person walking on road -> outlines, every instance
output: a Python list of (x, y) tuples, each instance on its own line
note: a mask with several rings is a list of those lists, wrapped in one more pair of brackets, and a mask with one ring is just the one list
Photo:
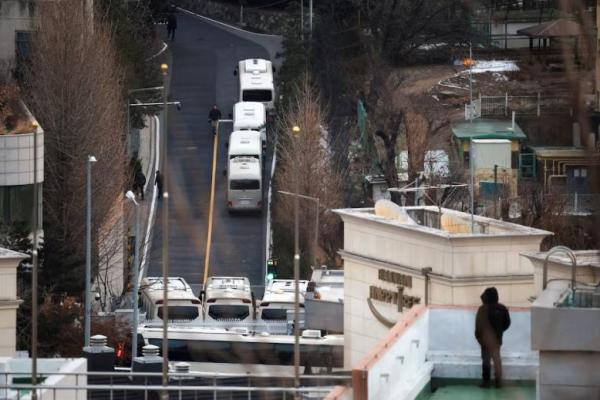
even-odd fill
[(161, 175), (159, 170), (157, 170), (155, 176), (155, 185), (157, 188), (158, 193), (157, 194), (159, 200), (163, 199), (162, 198), (162, 193), (163, 186), (162, 175)]
[(217, 106), (218, 105), (214, 105), (212, 109), (210, 111), (208, 117), (212, 127), (213, 135), (216, 135), (218, 131), (219, 120), (220, 120), (222, 115), (221, 112)]
[(491, 361), (493, 359), (495, 375), (495, 383), (496, 387), (502, 387), (502, 365), (500, 351), (503, 333), (509, 328), (511, 322), (508, 310), (504, 305), (498, 302), (498, 293), (495, 287), (486, 288), (480, 297), (483, 303), (479, 308), (476, 315), (475, 336), (481, 347), (482, 367), (482, 375), (483, 381), (480, 387), (485, 388), (490, 388)]
[(144, 199), (144, 187), (146, 183), (146, 178), (144, 174), (141, 169), (142, 168), (140, 168), (136, 170), (134, 178), (134, 192), (137, 194), (139, 190), (140, 195), (142, 202)]
[(177, 28), (177, 19), (174, 11), (173, 10), (168, 14), (167, 19), (167, 28), (168, 38), (172, 41), (176, 40), (175, 39), (175, 32)]

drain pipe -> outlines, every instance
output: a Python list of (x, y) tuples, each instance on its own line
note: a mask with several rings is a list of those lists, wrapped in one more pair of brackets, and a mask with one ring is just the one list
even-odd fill
[(562, 253), (567, 255), (571, 260), (572, 265), (571, 278), (571, 285), (572, 293), (575, 294), (576, 270), (577, 264), (576, 257), (573, 251), (569, 248), (565, 246), (560, 245), (552, 248), (547, 252), (544, 262), (543, 267), (543, 290), (545, 290), (547, 286), (547, 275), (548, 263), (549, 257), (553, 254), (558, 253)]
[(429, 289), (430, 283), (430, 274), (432, 271), (432, 267), (425, 267), (427, 268), (422, 268), (421, 271), (423, 275), (425, 280), (424, 285), (424, 302), (426, 306), (429, 305), (429, 297), (430, 287)]

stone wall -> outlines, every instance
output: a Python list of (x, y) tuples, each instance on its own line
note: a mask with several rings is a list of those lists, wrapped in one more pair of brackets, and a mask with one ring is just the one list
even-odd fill
[(263, 8), (249, 7), (244, 7), (243, 12), (243, 22), (240, 24), (240, 7), (236, 5), (204, 0), (176, 0), (174, 3), (179, 7), (210, 18), (223, 22), (234, 25), (247, 30), (260, 33), (277, 34), (282, 34), (286, 27), (294, 23), (298, 23), (296, 19), (284, 10), (275, 10)]

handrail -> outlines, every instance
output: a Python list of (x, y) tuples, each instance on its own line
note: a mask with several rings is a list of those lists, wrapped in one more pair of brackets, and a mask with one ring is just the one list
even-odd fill
[(543, 269), (543, 290), (545, 290), (547, 286), (547, 276), (548, 262), (549, 258), (552, 254), (560, 252), (566, 254), (570, 258), (572, 262), (571, 283), (571, 287), (573, 292), (575, 291), (576, 277), (576, 270), (577, 264), (576, 257), (573, 251), (569, 248), (565, 246), (560, 245), (552, 248), (548, 251), (544, 260)]

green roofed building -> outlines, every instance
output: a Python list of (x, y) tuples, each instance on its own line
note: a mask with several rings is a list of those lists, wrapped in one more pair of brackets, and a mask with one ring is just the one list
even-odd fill
[(463, 161), (465, 170), (470, 168), (470, 161), (471, 147), (475, 148), (474, 168), (476, 184), (476, 195), (482, 194), (486, 197), (490, 197), (502, 191), (507, 191), (511, 197), (517, 195), (517, 188), (520, 165), (520, 142), (528, 138), (518, 124), (508, 120), (476, 119), (471, 122), (467, 121), (453, 126), (453, 139), (457, 145), (458, 155)]

